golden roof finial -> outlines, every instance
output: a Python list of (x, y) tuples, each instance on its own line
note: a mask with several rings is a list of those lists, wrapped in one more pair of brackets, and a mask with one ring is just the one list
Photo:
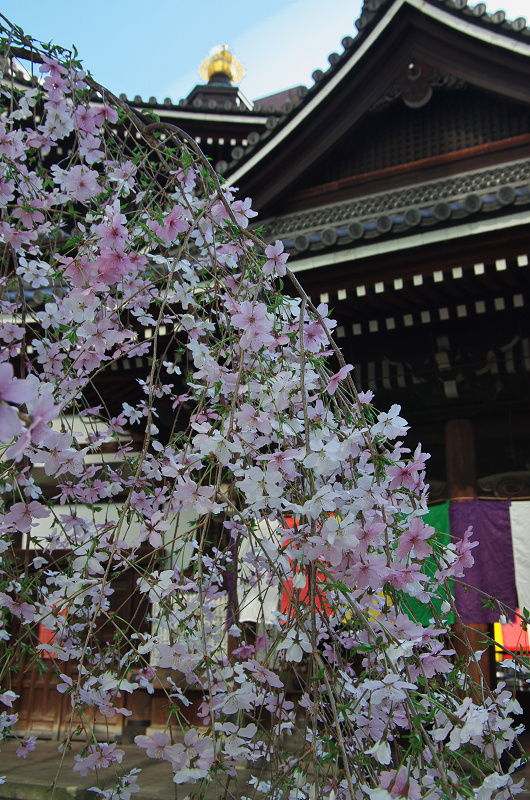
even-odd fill
[(209, 56), (202, 63), (199, 69), (199, 74), (203, 80), (208, 81), (215, 75), (220, 74), (226, 75), (232, 83), (236, 83), (240, 81), (244, 75), (244, 69), (239, 60), (235, 57), (226, 44), (216, 46), (211, 50)]

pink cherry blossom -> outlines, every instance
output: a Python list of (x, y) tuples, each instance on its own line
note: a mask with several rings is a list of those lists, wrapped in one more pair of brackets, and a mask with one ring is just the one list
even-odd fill
[(14, 692), (10, 690), (1, 694), (0, 695), (0, 703), (11, 708), (14, 700), (15, 700), (19, 697)]
[(96, 196), (101, 192), (101, 188), (97, 182), (98, 173), (93, 170), (88, 170), (81, 166), (73, 166), (69, 172), (64, 172), (61, 178), (61, 184), (63, 189), (75, 199), (83, 203)]
[(374, 553), (375, 554), (369, 554), (361, 561), (355, 563), (350, 566), (347, 572), (348, 578), (352, 585), (356, 585), (360, 589), (374, 588), (385, 583), (389, 576), (390, 571), (386, 563), (386, 559)]
[(29, 431), (33, 444), (39, 444), (45, 434), (49, 429), (49, 423), (59, 415), (60, 407), (54, 403), (53, 396), (49, 393), (44, 393), (36, 400), (29, 404), (30, 421)]
[(422, 795), (421, 788), (417, 781), (409, 773), (406, 766), (402, 766), (398, 771), (394, 770), (386, 771), (382, 772), (380, 776), (380, 783), (381, 787), (389, 792), (392, 798), (408, 798), (408, 800), (420, 800)]
[(408, 428), (404, 419), (398, 415), (401, 409), (400, 405), (394, 404), (388, 412), (384, 412), (378, 415), (378, 420), (376, 424), (372, 426), (372, 435), (376, 436), (381, 435), (388, 439), (392, 439), (405, 434)]
[(247, 197), (245, 200), (239, 200), (232, 203), (232, 211), (237, 221), (242, 228), (246, 228), (250, 219), (257, 216), (257, 212), (251, 209), (252, 199)]
[(466, 531), (463, 537), (455, 543), (455, 548), (457, 557), (453, 564), (446, 570), (446, 574), (452, 575), (458, 578), (464, 577), (465, 571), (473, 566), (474, 562), (474, 558), (471, 554), (472, 550), (479, 545), (479, 541), (470, 541), (474, 531), (471, 525)]
[(35, 750), (35, 746), (37, 741), (37, 737), (29, 737), (26, 741), (22, 742), (15, 752), (16, 757), (26, 759), (29, 754)]
[(150, 758), (168, 761), (177, 769), (181, 767), (185, 761), (185, 749), (182, 744), (175, 744), (171, 745), (169, 736), (165, 733), (160, 731), (155, 731), (151, 737), (142, 735), (135, 736), (134, 742), (138, 747), (146, 749), (146, 755)]
[(178, 205), (173, 207), (170, 214), (163, 218), (162, 223), (154, 222), (150, 223), (150, 227), (158, 238), (162, 240), (165, 245), (170, 245), (177, 237), (181, 233), (185, 232), (190, 228), (189, 223), (183, 217), (183, 209)]
[(232, 317), (232, 324), (238, 328), (245, 331), (241, 338), (240, 343), (242, 348), (250, 347), (254, 352), (263, 346), (267, 346), (271, 340), (270, 332), (272, 328), (272, 321), (269, 316), (265, 304), (261, 303), (254, 304), (250, 301), (245, 301), (236, 305), (237, 311)]
[(269, 244), (265, 249), (265, 254), (268, 260), (265, 263), (263, 267), (263, 274), (268, 275), (275, 271), (278, 276), (282, 276), (286, 274), (286, 263), (288, 258), (288, 254), (284, 252), (284, 246), (282, 240), (276, 240), (275, 245)]
[(19, 602), (14, 600), (1, 591), (0, 593), (0, 607), (6, 608), (14, 615), (26, 622), (31, 622), (35, 616), (35, 607), (25, 602)]
[(12, 505), (8, 513), (3, 516), (0, 520), (2, 525), (13, 527), (17, 530), (23, 533), (29, 532), (32, 525), (36, 520), (45, 518), (50, 515), (50, 511), (40, 503), (34, 500), (28, 504), (20, 502)]
[(326, 388), (327, 392), (330, 394), (334, 394), (339, 385), (346, 377), (349, 372), (354, 369), (353, 365), (347, 364), (340, 369), (339, 372), (333, 375), (332, 376)]
[(425, 524), (420, 517), (415, 517), (409, 524), (407, 529), (401, 535), (397, 551), (398, 556), (401, 558), (406, 557), (412, 550), (417, 558), (424, 559), (432, 553), (432, 548), (426, 541), (433, 536), (435, 532), (434, 528)]
[(26, 379), (17, 379), (13, 377), (14, 373), (12, 365), (8, 363), (0, 363), (0, 441), (7, 442), (14, 438), (21, 429), (21, 424), (16, 409), (7, 403), (22, 404), (34, 398), (36, 394), (36, 385), (31, 383)]
[(282, 689), (284, 685), (277, 675), (254, 659), (250, 659), (244, 663), (245, 667), (258, 682), (267, 683), (269, 686)]
[(125, 754), (123, 750), (116, 749), (117, 743), (110, 744), (106, 744), (89, 745), (89, 755), (85, 757), (77, 755), (74, 758), (76, 763), (72, 770), (79, 773), (83, 778), (87, 775), (89, 770), (108, 769), (111, 764), (121, 762)]
[(119, 212), (119, 204), (115, 204), (112, 214), (105, 223), (101, 223), (95, 226), (94, 231), (100, 238), (99, 246), (103, 248), (117, 247), (122, 248), (126, 243), (128, 236), (128, 231), (124, 224), (127, 222), (126, 216)]
[(54, 79), (59, 78), (68, 74), (68, 70), (64, 66), (60, 64), (56, 58), (52, 58), (46, 55), (42, 55), (42, 63), (39, 68), (40, 73), (49, 73)]
[(163, 538), (166, 531), (170, 528), (171, 524), (167, 517), (166, 513), (162, 511), (156, 511), (152, 516), (150, 520), (145, 520), (144, 525), (143, 523), (138, 541), (140, 542), (148, 539), (151, 546), (157, 548), (163, 545)]

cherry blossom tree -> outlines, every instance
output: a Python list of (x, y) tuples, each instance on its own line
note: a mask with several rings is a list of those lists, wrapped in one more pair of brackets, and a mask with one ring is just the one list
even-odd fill
[[(425, 453), (410, 454), (403, 441), (408, 427), (397, 406), (378, 413), (371, 392), (359, 393), (332, 335), (335, 324), (324, 304), (315, 307), (289, 270), (281, 241), (266, 245), (248, 228), (255, 215), (250, 202), (218, 178), (196, 144), (182, 131), (149, 115), (140, 115), (91, 79), (72, 52), (34, 41), (3, 20), (0, 135), (1, 279), (0, 447), (2, 451), (0, 541), (1, 736), (17, 735), (16, 677), (20, 669), (52, 670), (58, 677), (57, 691), (68, 698), (72, 716), (61, 750), (82, 735), (86, 749), (70, 761), (58, 753), (62, 768), (94, 777), (93, 792), (108, 798), (129, 798), (141, 788), (141, 773), (123, 770), (120, 745), (100, 736), (94, 720), (127, 717), (135, 692), (164, 692), (168, 718), (161, 728), (136, 737), (137, 750), (158, 761), (197, 799), (213, 784), (221, 797), (270, 798), (504, 798), (520, 789), (500, 759), (514, 744), (518, 704), (504, 687), (473, 686), (464, 662), (456, 660), (447, 624), (454, 605), (447, 585), (472, 562), (472, 536), (442, 550), (423, 518), (426, 512)], [(133, 574), (138, 613), (130, 619), (112, 607), (116, 583), (124, 574)], [(425, 628), (414, 619), (410, 597), (431, 608), (431, 623)], [(201, 692), (200, 727), (187, 716), (190, 690)], [(17, 756), (29, 758), (38, 741), (22, 741)], [(421, 570), (427, 556), (438, 564), (432, 578)], [(140, 377), (126, 378), (132, 362), (144, 365)], [(100, 637), (103, 623), (113, 629), (111, 640)]]

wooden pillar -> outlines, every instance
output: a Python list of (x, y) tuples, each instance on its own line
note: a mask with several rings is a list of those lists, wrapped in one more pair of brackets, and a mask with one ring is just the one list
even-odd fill
[[(468, 500), (475, 498), (477, 494), (473, 427), (470, 420), (462, 419), (451, 420), (446, 426), (445, 435), (448, 494), (451, 501)], [(467, 657), (468, 653), (467, 639), (474, 651), (486, 649), (480, 661), (480, 673), (474, 661), (469, 661), (468, 676), (480, 685), (482, 675), (489, 686), (491, 665), (490, 652), (491, 648), (487, 648), (483, 645), (484, 635), (488, 633), (488, 625), (484, 623), (476, 623), (472, 621), (464, 620), (467, 627), (465, 631), (459, 623), (454, 625), (454, 645), (457, 655)]]
[[(464, 630), (460, 624), (455, 624), (453, 628), (453, 646), (456, 652), (458, 659), (462, 657), (468, 661), (467, 673), (470, 680), (480, 687), (483, 678), (486, 685), (491, 687), (491, 671), (492, 660), (490, 656), (491, 647), (486, 644), (485, 636), (489, 633), (487, 624), (483, 623), (473, 623), (467, 622)], [(485, 651), (479, 661), (480, 671), (475, 661), (469, 659), (468, 640), (470, 646), (475, 652), (480, 651)], [(483, 699), (479, 691), (473, 693), (474, 698), (477, 702), (481, 703)]]
[(450, 500), (469, 499), (476, 497), (476, 484), (474, 439), (472, 423), (468, 420), (456, 419), (447, 423), (445, 433), (448, 491)]

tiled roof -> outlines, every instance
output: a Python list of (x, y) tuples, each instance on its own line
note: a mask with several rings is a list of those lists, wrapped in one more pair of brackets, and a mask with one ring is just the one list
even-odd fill
[[(244, 149), (239, 158), (226, 165), (222, 163), (220, 171), (230, 174), (244, 163), (246, 159), (266, 141), (274, 130), (284, 125), (299, 112), (302, 107), (318, 94), (345, 62), (349, 60), (365, 41), (377, 24), (397, 0), (365, 0), (360, 16), (356, 22), (357, 32), (355, 36), (346, 35), (341, 41), (342, 47), (341, 52), (331, 52), (328, 57), (329, 67), (324, 71), (320, 69), (315, 70), (312, 75), (314, 83), (309, 88), (299, 87), (299, 101), (292, 103), (286, 103), (282, 108), (280, 114), (271, 115), (267, 122), (267, 130), (262, 133), (260, 142)], [(426, 0), (427, 4), (435, 8), (443, 9), (453, 15), (463, 23), (471, 23), (477, 27), (477, 33), (484, 28), (530, 46), (530, 30), (525, 17), (509, 20), (503, 10), (488, 12), (486, 4), (482, 2), (470, 6), (467, 0)]]
[[(509, 20), (504, 10), (489, 11), (485, 2), (480, 2), (474, 5), (468, 3), (468, 0), (427, 0), (433, 5), (441, 6), (463, 20), (471, 21), (480, 26), (501, 31), (507, 35), (516, 38), (521, 38), (525, 41), (530, 41), (530, 29), (527, 25), (527, 18), (521, 17), (514, 20)], [(357, 40), (362, 35), (371, 30), (392, 3), (392, 0), (365, 0), (360, 16), (356, 23), (358, 31)]]
[[(228, 116), (232, 115), (237, 116), (245, 115), (254, 116), (264, 116), (265, 110), (258, 105), (254, 104), (252, 108), (242, 105), (238, 107), (231, 104), (224, 108), (220, 108), (218, 104), (210, 103), (205, 103), (198, 98), (190, 103), (184, 98), (180, 100), (176, 105), (168, 96), (162, 102), (153, 96), (146, 100), (138, 95), (131, 99), (127, 95), (122, 93), (119, 98), (133, 106), (143, 108), (149, 107), (160, 112), (162, 116), (165, 110), (181, 110), (211, 114), (216, 114), (223, 113)], [(274, 113), (280, 114), (283, 112), (275, 112), (267, 108), (267, 115)]]

